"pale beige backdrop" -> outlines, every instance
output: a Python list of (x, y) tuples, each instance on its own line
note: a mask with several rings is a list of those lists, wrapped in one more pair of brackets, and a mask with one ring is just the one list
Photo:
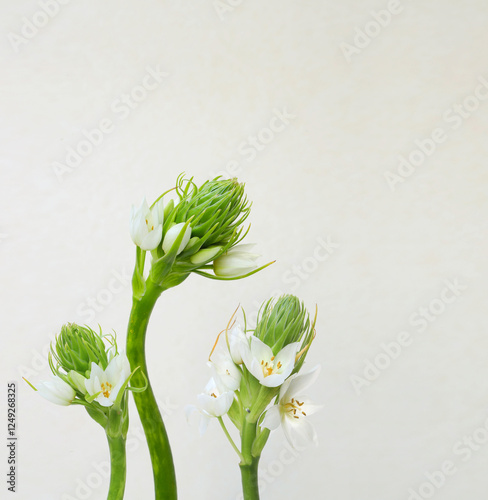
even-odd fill
[[(96, 500), (105, 498), (107, 449), (102, 430), (78, 407), (60, 408), (41, 399), (20, 380), (24, 374), (35, 383), (49, 375), (42, 350), (64, 322), (75, 321), (118, 331), (122, 345), (131, 299), (129, 280), (135, 252), (127, 231), (130, 206), (146, 195), (152, 201), (184, 170), (201, 182), (213, 175), (238, 175), (253, 202), (249, 240), (256, 243), (263, 262), (278, 260), (261, 274), (240, 282), (220, 283), (194, 276), (159, 300), (148, 333), (148, 356), (153, 383), (164, 410), (174, 453), (181, 499), (237, 499), (241, 488), (237, 459), (215, 421), (202, 438), (185, 422), (184, 407), (195, 400), (209, 376), (206, 360), (215, 337), (239, 303), (251, 314), (271, 293), (296, 293), (311, 309), (319, 304), (318, 334), (307, 365), (322, 364), (322, 375), (310, 394), (325, 407), (311, 418), (318, 432), (320, 446), (291, 454), (281, 431), (274, 432), (262, 458), (262, 499), (316, 498), (334, 500), (485, 499), (488, 493), (488, 324), (486, 311), (487, 237), (488, 6), (484, 0), (376, 1), (201, 0), (189, 2), (108, 0), (0, 0), (1, 136), (0, 259), (2, 263), (1, 312), (2, 317), (0, 435), (6, 436), (6, 382), (18, 381), (18, 494), (9, 496), (3, 479), (0, 497), (22, 500)], [(133, 408), (128, 456), (127, 499), (152, 499), (152, 477), (138, 419)], [(1, 445), (0, 470), (6, 473), (6, 447)]]

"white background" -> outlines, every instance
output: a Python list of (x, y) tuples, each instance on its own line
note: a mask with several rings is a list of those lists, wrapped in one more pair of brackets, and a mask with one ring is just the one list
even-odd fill
[[(95, 469), (108, 458), (103, 432), (80, 407), (57, 407), (40, 398), (21, 381), (24, 374), (34, 383), (49, 376), (42, 351), (64, 322), (73, 321), (116, 330), (123, 345), (131, 298), (129, 280), (135, 252), (127, 231), (130, 207), (146, 195), (151, 202), (184, 170), (200, 182), (233, 166), (253, 203), (249, 242), (256, 242), (263, 263), (276, 258), (276, 264), (255, 277), (225, 284), (194, 276), (159, 299), (148, 333), (148, 361), (155, 391), (163, 405), (176, 463), (180, 498), (236, 499), (241, 488), (237, 459), (215, 421), (203, 438), (184, 420), (184, 405), (194, 402), (209, 376), (206, 360), (215, 337), (239, 303), (250, 313), (273, 293), (295, 292), (312, 309), (319, 304), (318, 334), (306, 364), (322, 364), (323, 371), (311, 394), (325, 409), (312, 417), (321, 444), (292, 456), (286, 452), (282, 431), (274, 432), (262, 456), (262, 499), (323, 498), (334, 500), (410, 500), (409, 488), (439, 500), (485, 500), (488, 487), (488, 385), (486, 293), (487, 265), (487, 89), (479, 83), (487, 79), (488, 5), (483, 1), (400, 1), (382, 28), (370, 13), (388, 8), (388, 1), (352, 1), (224, 0), (218, 9), (211, 0), (186, 2), (109, 0), (69, 1), (39, 29), (27, 24), (46, 21), (38, 1), (0, 1), (1, 133), (0, 259), (2, 263), (1, 436), (6, 436), (6, 381), (18, 381), (18, 493), (11, 498), (26, 500), (104, 499), (108, 484)], [(127, 498), (152, 498), (152, 478), (145, 443), (133, 436), (129, 444)], [(410, 343), (374, 380), (355, 391), (351, 376), (364, 377), (366, 362), (385, 362), (381, 344), (394, 342), (400, 332), (409, 332)], [(76, 148), (102, 120), (111, 120), (112, 130), (78, 165), (60, 174), (69, 148)], [(438, 127), (445, 137), (426, 158), (413, 153), (414, 167), (391, 187), (384, 172), (397, 173), (400, 154), (407, 158)], [(116, 102), (143, 82), (149, 67), (168, 73), (128, 114)], [(426, 473), (440, 470), (446, 460), (456, 468), (440, 488), (426, 486)], [(294, 115), (280, 133), (265, 132), (276, 110)], [(326, 259), (316, 259), (321, 239), (337, 246)], [(458, 296), (442, 294), (447, 279), (464, 287)], [(251, 155), (247, 138), (260, 135), (266, 143)], [(130, 415), (134, 435), (141, 431), (134, 407)], [(431, 307), (430, 320), (418, 321), (422, 307)], [(6, 472), (6, 450), (2, 447), (0, 470)], [(473, 451), (461, 441), (474, 434)], [(370, 41), (359, 32), (377, 35)]]

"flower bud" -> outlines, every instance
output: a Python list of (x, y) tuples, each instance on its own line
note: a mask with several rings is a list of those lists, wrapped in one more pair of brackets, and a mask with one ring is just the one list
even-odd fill
[(53, 403), (63, 406), (69, 406), (77, 395), (71, 386), (58, 377), (53, 375), (49, 381), (39, 383), (35, 389), (37, 390), (42, 397)]
[(129, 228), (131, 237), (135, 244), (144, 250), (154, 250), (159, 244), (162, 237), (163, 209), (162, 201), (156, 203), (154, 207), (150, 209), (144, 197), (139, 208), (132, 207), (131, 211), (130, 224)]
[[(164, 253), (168, 253), (186, 224), (184, 222), (173, 225), (167, 232), (164, 238), (162, 246)], [(177, 251), (177, 255), (181, 253), (185, 248), (190, 240), (192, 232), (192, 228), (189, 224), (186, 228), (182, 241)]]
[(57, 337), (53, 347), (51, 344), (51, 353), (62, 369), (67, 373), (72, 371), (77, 372), (83, 375), (90, 371), (92, 362), (100, 365), (106, 367), (108, 363), (106, 347), (102, 338), (101, 333), (97, 333), (88, 327), (82, 327), (73, 323), (68, 323), (62, 327), (60, 334)]
[(191, 180), (186, 181), (180, 177), (178, 181), (177, 191), (181, 199), (179, 203), (175, 208), (175, 221), (178, 223), (187, 221), (192, 217), (192, 235), (201, 238), (200, 244), (195, 248), (195, 252), (203, 248), (218, 245), (222, 246), (228, 243), (235, 244), (240, 233), (240, 227), (249, 214), (250, 206), (244, 192), (244, 184), (240, 184), (236, 179), (225, 180), (217, 178), (206, 182), (199, 188), (193, 185), (193, 190), (189, 193), (189, 184), (193, 184)]
[(191, 264), (199, 264), (210, 261), (220, 252), (222, 251), (223, 246), (214, 246), (203, 249), (199, 251), (190, 258)]
[(240, 244), (242, 245), (237, 245), (216, 259), (214, 260), (213, 267), (216, 276), (229, 277), (243, 276), (257, 269), (256, 261), (260, 255), (249, 252), (249, 251), (255, 244)]
[(311, 323), (308, 312), (301, 301), (295, 296), (291, 295), (282, 295), (275, 303), (272, 299), (262, 305), (259, 314), (254, 336), (258, 338), (271, 348), (275, 354), (285, 346), (294, 343), (299, 342), (302, 349), (309, 344), (313, 337), (315, 321)]

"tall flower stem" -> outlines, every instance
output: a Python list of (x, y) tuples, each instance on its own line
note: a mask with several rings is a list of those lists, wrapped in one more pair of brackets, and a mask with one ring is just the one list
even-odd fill
[(122, 500), (124, 495), (126, 476), (126, 439), (122, 436), (112, 437), (107, 435), (110, 452), (111, 467), (111, 471), (109, 491), (107, 498), (107, 500)]
[(168, 438), (162, 417), (157, 404), (151, 385), (147, 369), (145, 351), (145, 342), (147, 327), (154, 305), (164, 289), (148, 280), (146, 291), (140, 300), (134, 298), (128, 326), (127, 343), (127, 355), (131, 365), (131, 369), (140, 368), (133, 376), (132, 381), (133, 385), (142, 387), (146, 384), (145, 375), (147, 379), (147, 387), (145, 391), (133, 394), (135, 402), (145, 433), (152, 463), (156, 500), (177, 500), (176, 479), (172, 455)]
[(256, 422), (249, 422), (246, 420), (243, 426), (241, 436), (242, 451), (243, 459), (240, 464), (242, 485), (243, 489), (244, 500), (259, 500), (258, 469), (260, 456), (252, 456), (252, 447), (256, 434)]

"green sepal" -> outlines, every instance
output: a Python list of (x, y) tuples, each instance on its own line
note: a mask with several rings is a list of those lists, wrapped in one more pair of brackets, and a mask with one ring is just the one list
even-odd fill
[(236, 399), (235, 398), (227, 414), (229, 418), (237, 429), (238, 429), (240, 433), (242, 429), (242, 425), (243, 413), (242, 408), (238, 400)]
[(257, 425), (257, 434), (252, 446), (251, 452), (254, 457), (260, 457), (263, 449), (266, 444), (270, 434), (270, 430), (267, 428), (261, 428), (258, 422)]
[[(105, 430), (108, 424), (108, 416), (102, 411), (96, 408), (95, 408), (91, 405), (84, 405), (87, 412), (93, 420), (94, 420), (98, 423), (99, 423)], [(76, 404), (82, 404), (84, 403), (79, 402)]]

